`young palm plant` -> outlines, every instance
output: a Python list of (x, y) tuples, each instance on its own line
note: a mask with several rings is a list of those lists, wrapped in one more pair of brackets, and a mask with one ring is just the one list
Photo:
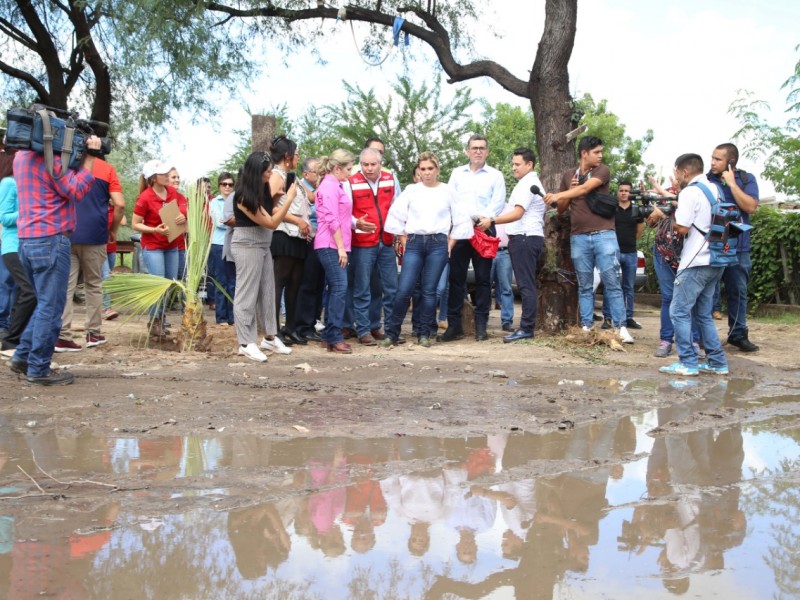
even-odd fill
[(206, 269), (211, 243), (211, 223), (207, 209), (205, 192), (202, 186), (192, 185), (189, 190), (188, 197), (186, 266), (183, 280), (171, 280), (154, 275), (141, 273), (113, 274), (103, 284), (104, 291), (111, 296), (111, 300), (115, 307), (130, 319), (147, 314), (154, 305), (165, 307), (181, 295), (184, 299), (184, 310), (177, 342), (182, 351), (208, 349), (212, 338), (207, 334), (202, 302), (198, 294)]

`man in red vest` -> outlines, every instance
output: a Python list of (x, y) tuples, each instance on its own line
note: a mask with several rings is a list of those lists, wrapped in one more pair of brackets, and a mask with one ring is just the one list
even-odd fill
[(396, 193), (396, 179), (390, 171), (382, 169), (383, 154), (378, 148), (367, 147), (360, 154), (360, 170), (348, 178), (353, 200), (353, 220), (355, 229), (349, 266), (352, 291), (352, 312), (359, 343), (366, 345), (375, 345), (376, 341), (385, 337), (381, 330), (381, 304), (385, 314), (389, 314), (397, 289), (397, 264), (393, 244), (393, 236), (384, 231), (385, 220)]

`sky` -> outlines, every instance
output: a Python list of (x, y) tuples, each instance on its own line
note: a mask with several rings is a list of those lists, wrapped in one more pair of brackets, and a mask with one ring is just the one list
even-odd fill
[[(570, 86), (574, 96), (590, 93), (596, 101), (607, 99), (609, 110), (618, 116), (632, 138), (639, 138), (652, 128), (655, 138), (643, 158), (666, 177), (678, 155), (693, 151), (707, 159), (717, 144), (730, 141), (738, 125), (727, 109), (742, 89), (771, 104), (770, 123), (785, 124), (786, 91), (780, 89), (800, 57), (796, 27), (800, 20), (800, 2), (776, 0), (762, 2), (682, 0), (647, 2), (639, 0), (584, 0), (579, 3), (576, 40), (569, 66)], [(251, 111), (257, 113), (287, 103), (290, 117), (299, 117), (311, 105), (317, 106), (346, 100), (342, 81), (367, 89), (374, 88), (379, 97), (389, 96), (391, 85), (405, 69), (414, 78), (431, 80), (438, 68), (432, 50), (412, 37), (409, 49), (395, 49), (380, 67), (370, 66), (361, 59), (349, 23), (327, 21), (321, 25), (326, 33), (318, 49), (326, 64), (320, 64), (309, 49), (299, 48), (285, 60), (268, 58), (263, 74), (247, 87), (228, 91), (233, 95), (218, 118), (201, 126), (183, 118), (178, 134), (162, 146), (163, 157), (176, 165), (185, 181), (212, 171), (233, 152), (237, 141), (232, 131), (249, 129)], [(527, 79), (544, 25), (544, 0), (492, 0), (492, 15), (471, 26), (477, 55), (506, 66), (516, 76)], [(491, 80), (484, 78), (460, 84), (470, 86), (475, 97), (527, 107), (529, 101), (512, 95)], [(760, 163), (743, 156), (738, 166), (759, 175)], [(759, 179), (762, 199), (775, 193), (772, 184)], [(355, 38), (362, 41), (366, 26), (355, 23)], [(454, 86), (445, 85), (445, 94), (454, 94)]]

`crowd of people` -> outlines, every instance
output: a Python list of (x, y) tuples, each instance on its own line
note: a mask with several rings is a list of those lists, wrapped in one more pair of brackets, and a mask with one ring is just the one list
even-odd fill
[[(241, 355), (258, 362), (267, 362), (267, 353), (290, 354), (292, 345), (320, 344), (331, 353), (351, 354), (354, 344), (387, 347), (406, 342), (401, 329), (412, 304), (412, 333), (423, 348), (464, 338), (462, 318), (470, 264), (474, 273), (474, 339), (486, 341), (494, 285), (506, 344), (534, 338), (537, 313), (537, 273), (544, 244), (544, 220), (547, 207), (570, 212), (570, 243), (578, 290), (580, 327), (587, 332), (594, 327), (595, 271), (603, 284), (603, 329), (611, 329), (622, 343), (634, 343), (630, 330), (642, 329), (634, 317), (634, 283), (637, 261), (636, 243), (644, 228), (630, 200), (631, 182), (617, 182), (618, 205), (612, 214), (595, 211), (592, 196), (610, 192), (611, 172), (603, 162), (603, 140), (587, 135), (578, 143), (578, 167), (563, 173), (558, 192), (546, 193), (536, 173), (536, 156), (528, 147), (514, 149), (511, 164), (516, 184), (507, 199), (504, 175), (487, 163), (490, 151), (486, 137), (475, 133), (466, 143), (467, 161), (442, 182), (438, 156), (428, 151), (419, 154), (412, 184), (402, 190), (397, 175), (384, 165), (384, 142), (378, 138), (367, 139), (358, 158), (343, 148), (321, 157), (301, 157), (296, 142), (281, 134), (273, 139), (269, 152), (253, 152), (236, 175), (226, 171), (217, 175), (218, 195), (212, 198), (210, 182), (204, 179), (212, 228), (208, 296), (217, 323), (234, 325)], [(0, 154), (0, 214), (4, 273), (0, 271), (0, 336), (12, 370), (25, 376), (29, 383), (48, 385), (72, 383), (72, 374), (49, 369), (53, 353), (82, 351), (72, 334), (73, 296), (81, 273), (86, 296), (85, 348), (104, 344), (101, 322), (118, 316), (102, 293), (101, 283), (113, 267), (116, 236), (126, 204), (116, 170), (94, 152), (87, 153), (80, 168), (61, 171), (60, 157), (55, 157), (56, 178), (48, 174), (43, 156), (32, 151)], [(707, 176), (700, 155), (682, 155), (676, 163), (672, 189), (664, 190), (653, 180), (657, 193), (677, 195), (675, 212), (654, 209), (647, 222), (657, 230), (653, 259), (662, 294), (660, 342), (654, 356), (669, 357), (676, 345), (679, 361), (660, 370), (679, 375), (729, 372), (713, 319), (721, 280), (726, 288), (729, 324), (728, 343), (748, 353), (759, 349), (749, 340), (746, 320), (750, 233), (742, 233), (735, 266), (712, 266), (705, 233), (711, 225), (712, 208), (696, 184), (712, 186), (720, 199), (738, 204), (746, 220), (758, 205), (756, 178), (735, 168), (739, 152), (732, 143), (715, 148)], [(147, 272), (171, 279), (181, 277), (185, 262), (186, 235), (171, 230), (185, 228), (188, 202), (179, 190), (180, 178), (174, 166), (158, 159), (144, 163), (130, 227), (141, 236), (142, 259)], [(168, 327), (162, 303), (150, 310), (148, 329), (153, 336), (163, 336)], [(521, 316), (515, 328), (512, 273), (521, 297)], [(169, 224), (163, 220), (164, 207), (174, 202), (179, 213)]]

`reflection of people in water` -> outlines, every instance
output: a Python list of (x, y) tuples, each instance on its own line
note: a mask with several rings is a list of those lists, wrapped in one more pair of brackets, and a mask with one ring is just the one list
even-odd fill
[(228, 536), (235, 555), (237, 568), (244, 579), (256, 579), (266, 574), (269, 567), (275, 569), (279, 564), (287, 559), (291, 548), (291, 541), (282, 521), (279, 513), (272, 503), (229, 512), (228, 518)]
[(351, 542), (351, 547), (355, 552), (364, 553), (373, 548), (376, 542), (375, 527), (382, 525), (386, 521), (387, 507), (378, 481), (374, 479), (371, 471), (368, 467), (372, 464), (372, 458), (365, 454), (357, 453), (348, 456), (347, 461), (349, 465), (359, 465), (363, 467), (355, 477), (355, 482), (346, 488), (345, 508), (342, 522), (353, 527)]
[(343, 513), (345, 506), (346, 490), (342, 484), (347, 481), (345, 457), (342, 445), (338, 442), (331, 455), (323, 457), (321, 448), (307, 463), (307, 469), (309, 484), (312, 489), (327, 488), (310, 496), (307, 504), (313, 531), (309, 539), (313, 547), (322, 551), (326, 556), (333, 557), (343, 554), (346, 548), (343, 534), (339, 520)]

